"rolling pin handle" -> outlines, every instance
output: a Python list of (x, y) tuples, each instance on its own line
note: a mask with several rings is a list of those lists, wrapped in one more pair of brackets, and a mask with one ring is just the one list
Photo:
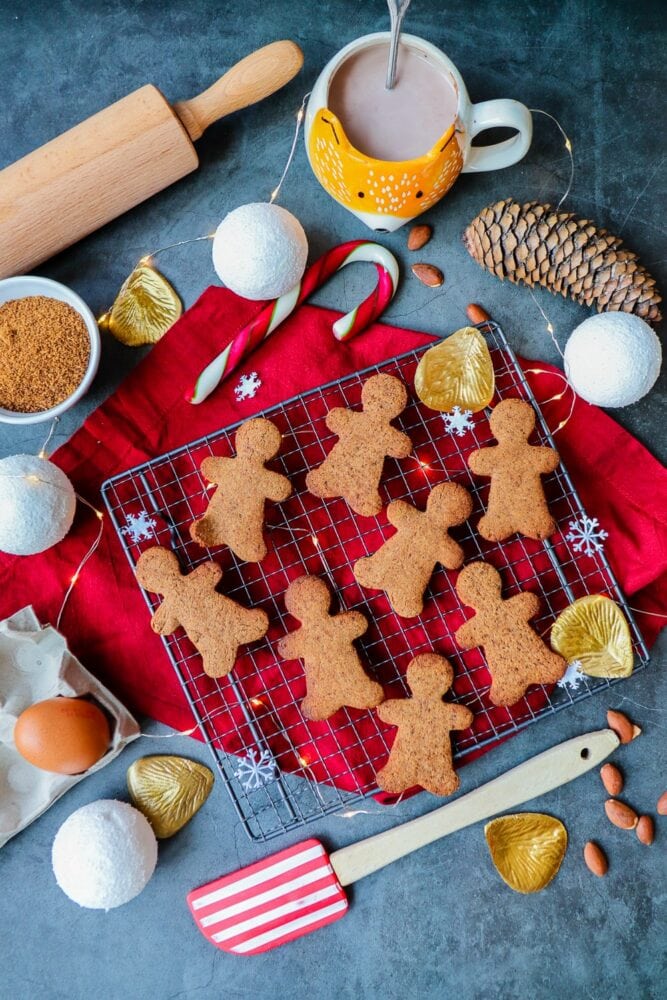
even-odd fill
[(193, 141), (199, 138), (212, 123), (229, 114), (261, 100), (282, 88), (297, 74), (303, 63), (303, 55), (298, 45), (290, 40), (280, 40), (265, 46), (249, 55), (236, 64), (208, 89), (192, 99), (174, 104), (173, 109)]

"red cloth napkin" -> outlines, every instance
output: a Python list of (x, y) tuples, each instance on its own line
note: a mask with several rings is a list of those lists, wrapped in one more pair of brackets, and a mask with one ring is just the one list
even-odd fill
[[(184, 402), (184, 394), (202, 368), (261, 307), (212, 286), (73, 436), (52, 458), (70, 476), (79, 494), (100, 506), (99, 486), (108, 477), (302, 392), (428, 342), (429, 335), (377, 324), (350, 343), (338, 344), (330, 332), (336, 313), (310, 306), (301, 307), (238, 371), (257, 371), (263, 383), (255, 398), (237, 401), (233, 390), (239, 379), (233, 376), (200, 407)], [(603, 412), (579, 400), (567, 425), (557, 436), (557, 443), (587, 509), (609, 533), (605, 550), (632, 607), (667, 614), (666, 471), (640, 444)], [(86, 566), (73, 593), (61, 626), (75, 654), (132, 709), (182, 730), (192, 726), (191, 714), (159, 638), (151, 632), (145, 603), (112, 526), (107, 522), (101, 545)], [(0, 556), (0, 618), (30, 603), (42, 621), (54, 622), (70, 577), (93, 540), (98, 524), (82, 507), (66, 540), (41, 555), (21, 558)], [(528, 376), (539, 402), (561, 390), (563, 381), (550, 374)], [(637, 616), (648, 643), (656, 638), (661, 620), (642, 614)], [(554, 428), (568, 408), (569, 399), (545, 406), (547, 421)]]

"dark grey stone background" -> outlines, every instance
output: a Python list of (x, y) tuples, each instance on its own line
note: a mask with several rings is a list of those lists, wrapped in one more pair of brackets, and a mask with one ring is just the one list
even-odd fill
[[(183, 752), (206, 760), (199, 744), (180, 737), (167, 742), (139, 741), (109, 768), (78, 786), (0, 854), (0, 995), (18, 1000), (215, 998), (355, 998), (654, 998), (665, 997), (665, 820), (651, 849), (608, 824), (602, 809), (604, 794), (595, 772), (533, 804), (565, 820), (571, 845), (558, 878), (545, 892), (528, 898), (513, 894), (491, 867), (481, 824), (422, 850), (351, 888), (352, 908), (343, 921), (278, 951), (246, 960), (214, 950), (194, 928), (183, 901), (188, 889), (298, 839), (298, 834), (265, 848), (247, 841), (220, 782), (198, 817), (173, 840), (161, 843), (159, 868), (146, 891), (128, 906), (106, 914), (78, 909), (55, 886), (48, 858), (56, 828), (76, 807), (101, 796), (125, 796), (125, 770), (134, 757), (153, 752)], [(387, 26), (383, 0), (246, 0), (242, 3), (172, 0), (71, 0), (56, 2), (0, 0), (0, 167), (147, 81), (155, 83), (173, 100), (192, 96), (253, 48), (279, 37), (293, 37), (304, 49), (303, 74), (275, 98), (212, 127), (199, 144), (201, 170), (43, 266), (40, 271), (74, 287), (97, 313), (107, 307), (138, 256), (156, 247), (211, 231), (228, 209), (266, 197), (277, 181), (290, 144), (295, 110), (325, 61), (351, 38)], [(665, 286), (664, 16), (659, 2), (510, 2), (414, 0), (406, 28), (442, 46), (463, 72), (473, 100), (510, 96), (557, 115), (573, 140), (577, 172), (568, 207), (623, 235)], [(447, 281), (441, 293), (429, 292), (407, 275), (386, 318), (444, 335), (463, 324), (465, 304), (479, 300), (502, 322), (516, 350), (534, 358), (557, 359), (537, 309), (526, 289), (502, 285), (471, 263), (458, 238), (464, 225), (484, 205), (503, 196), (557, 201), (566, 183), (568, 164), (556, 127), (538, 115), (533, 146), (524, 162), (501, 173), (462, 177), (448, 197), (428, 214), (436, 235), (424, 256), (443, 267)], [(665, 642), (660, 643), (646, 672), (535, 726), (461, 772), (464, 792), (562, 739), (603, 725), (607, 707), (623, 707), (644, 727), (644, 737), (616, 754), (628, 778), (628, 799), (641, 810), (652, 810), (665, 782)], [(340, 240), (366, 235), (366, 230), (318, 188), (301, 146), (280, 200), (301, 218), (314, 256)], [(387, 812), (317, 823), (304, 830), (335, 848), (436, 806), (426, 794)], [(159, 263), (189, 305), (215, 277), (205, 243), (164, 254)], [(117, 384), (139, 356), (106, 337), (102, 365), (93, 392), (61, 422), (61, 442)], [(614, 415), (656, 454), (665, 457), (665, 401), (656, 387), (648, 398)], [(331, 282), (316, 299), (335, 308), (354, 303), (373, 277), (360, 267)], [(561, 343), (588, 313), (578, 305), (538, 292)], [(42, 429), (0, 429), (0, 455), (38, 449)], [(598, 838), (610, 854), (611, 874), (598, 881), (582, 866), (582, 844)], [(406, 265), (405, 231), (383, 238)]]

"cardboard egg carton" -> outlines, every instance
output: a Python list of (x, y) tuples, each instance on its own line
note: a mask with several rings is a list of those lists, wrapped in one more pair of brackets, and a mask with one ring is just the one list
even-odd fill
[[(70, 653), (65, 638), (52, 626), (42, 627), (32, 607), (28, 606), (0, 623), (0, 847), (39, 816), (70, 788), (88, 775), (102, 768), (119, 754), (126, 745), (140, 735), (139, 725), (120, 702)], [(101, 760), (84, 773), (71, 776), (48, 772), (31, 765), (16, 750), (13, 740), (14, 726), (19, 715), (33, 703), (58, 696), (91, 696), (107, 712), (111, 722), (112, 738), (108, 751)]]

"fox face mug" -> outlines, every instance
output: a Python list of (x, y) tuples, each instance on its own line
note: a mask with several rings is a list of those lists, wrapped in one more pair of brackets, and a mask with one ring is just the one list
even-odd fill
[[(532, 140), (532, 119), (529, 110), (520, 102), (502, 98), (472, 105), (461, 74), (448, 57), (432, 44), (413, 35), (401, 35), (396, 84), (391, 90), (384, 88), (390, 35), (379, 31), (349, 43), (328, 62), (316, 82), (307, 106), (305, 135), (308, 158), (316, 177), (329, 194), (373, 230), (394, 231), (428, 209), (448, 192), (462, 171), (469, 173), (500, 169), (516, 163), (526, 154)], [(478, 133), (493, 127), (510, 127), (517, 133), (503, 142), (483, 147), (471, 146)]]

